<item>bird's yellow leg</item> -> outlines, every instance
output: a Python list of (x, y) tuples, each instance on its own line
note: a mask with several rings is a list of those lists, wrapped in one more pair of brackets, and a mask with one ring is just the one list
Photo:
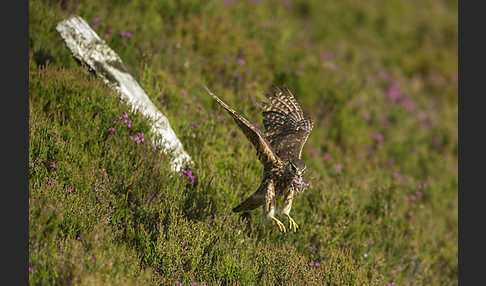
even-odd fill
[(279, 229), (279, 231), (285, 233), (286, 231), (285, 225), (282, 222), (272, 215), (270, 217), (277, 225)]
[(292, 219), (294, 218), (291, 218), (289, 214), (286, 214), (287, 218), (288, 216), (289, 222), (289, 228), (291, 232), (293, 227), (293, 231), (296, 232), (298, 227), (299, 227), (297, 223)]

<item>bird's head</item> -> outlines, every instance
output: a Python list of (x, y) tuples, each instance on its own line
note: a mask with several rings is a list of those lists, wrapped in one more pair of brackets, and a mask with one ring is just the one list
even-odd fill
[(292, 159), (289, 161), (289, 165), (291, 173), (299, 177), (300, 177), (304, 174), (306, 167), (305, 162), (301, 159), (300, 159), (294, 158), (296, 159)]
[(291, 159), (289, 162), (289, 166), (290, 172), (293, 176), (292, 185), (294, 189), (298, 193), (302, 193), (309, 185), (304, 182), (302, 176), (305, 172), (306, 166), (304, 161), (300, 159)]

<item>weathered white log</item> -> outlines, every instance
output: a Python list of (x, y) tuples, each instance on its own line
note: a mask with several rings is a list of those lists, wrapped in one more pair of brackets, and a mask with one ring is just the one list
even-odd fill
[(73, 15), (57, 24), (56, 29), (58, 31), (75, 58), (89, 66), (109, 86), (114, 89), (120, 94), (122, 101), (126, 102), (132, 109), (138, 111), (145, 116), (152, 120), (152, 135), (155, 141), (155, 145), (171, 157), (171, 168), (175, 171), (179, 171), (184, 165), (191, 162), (191, 158), (184, 150), (182, 144), (177, 137), (170, 125), (168, 120), (157, 108), (152, 102), (134, 78), (130, 75), (119, 56), (93, 31), (86, 21), (79, 16)]

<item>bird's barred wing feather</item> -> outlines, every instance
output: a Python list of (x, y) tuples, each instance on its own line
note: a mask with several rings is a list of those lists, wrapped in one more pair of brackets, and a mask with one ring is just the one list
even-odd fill
[(301, 158), (302, 149), (313, 127), (313, 123), (312, 119), (305, 117), (302, 109), (288, 88), (284, 87), (282, 90), (275, 86), (272, 86), (272, 91), (265, 94), (267, 101), (260, 103), (263, 110), (263, 123), (265, 130), (265, 136), (276, 153), (281, 159), (296, 158)]
[(204, 86), (206, 90), (221, 106), (227, 110), (242, 131), (252, 144), (253, 144), (257, 151), (258, 158), (264, 165), (268, 163), (275, 164), (278, 160), (268, 141), (266, 140), (264, 135), (246, 119), (239, 114), (220, 99), (205, 86)]

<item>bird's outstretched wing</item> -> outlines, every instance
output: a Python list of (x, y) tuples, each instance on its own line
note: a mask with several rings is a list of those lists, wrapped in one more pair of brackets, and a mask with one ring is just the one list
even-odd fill
[(267, 101), (259, 103), (263, 109), (263, 123), (265, 130), (265, 137), (269, 142), (271, 146), (279, 158), (283, 159), (294, 158), (301, 158), (303, 147), (313, 127), (313, 121), (308, 117), (304, 116), (302, 109), (288, 88), (284, 87), (282, 90), (273, 85), (271, 92), (265, 94)]
[(265, 165), (269, 163), (274, 165), (278, 160), (277, 156), (272, 149), (269, 142), (265, 138), (263, 134), (246, 119), (240, 115), (220, 99), (205, 86), (204, 86), (206, 90), (221, 106), (227, 110), (239, 127), (243, 132), (256, 149), (259, 160)]

